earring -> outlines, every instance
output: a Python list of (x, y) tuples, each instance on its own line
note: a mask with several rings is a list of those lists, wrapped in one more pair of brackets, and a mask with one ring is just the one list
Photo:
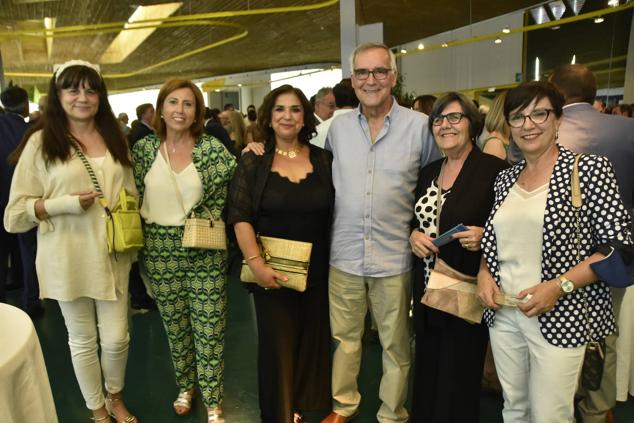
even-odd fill
[(161, 113), (160, 118), (162, 118), (163, 120), (164, 117), (163, 113), (162, 115)]
[(555, 136), (555, 140), (558, 140), (558, 127), (556, 130)]

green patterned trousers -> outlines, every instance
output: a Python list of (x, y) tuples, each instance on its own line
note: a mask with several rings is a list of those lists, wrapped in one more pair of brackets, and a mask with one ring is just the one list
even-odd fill
[(146, 224), (144, 228), (145, 243), (144, 252), (144, 261), (167, 335), (176, 377), (176, 382), (181, 390), (189, 390), (199, 385), (205, 407), (213, 408), (221, 405), (223, 397), (223, 384), (224, 362), (223, 356), (226, 307), (226, 252), (217, 250), (185, 249), (181, 247), (182, 227), (167, 227), (154, 224)]

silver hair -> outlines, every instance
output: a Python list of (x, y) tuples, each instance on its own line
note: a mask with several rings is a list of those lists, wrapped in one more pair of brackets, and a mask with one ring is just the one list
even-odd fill
[(369, 42), (360, 45), (355, 48), (350, 57), (350, 69), (352, 73), (354, 70), (354, 61), (357, 55), (365, 51), (372, 49), (382, 49), (389, 53), (390, 61), (390, 66), (393, 72), (397, 73), (396, 57), (394, 53), (383, 43)]
[(334, 90), (330, 87), (321, 87), (323, 88), (319, 89), (315, 96), (315, 102), (323, 100), (324, 97), (330, 93), (334, 92), (332, 91)]

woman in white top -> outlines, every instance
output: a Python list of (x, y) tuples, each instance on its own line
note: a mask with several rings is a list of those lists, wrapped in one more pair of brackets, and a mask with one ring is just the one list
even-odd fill
[[(82, 393), (95, 421), (109, 421), (109, 411), (119, 422), (135, 422), (121, 399), (128, 353), (128, 273), (133, 256), (129, 253), (118, 253), (116, 258), (108, 253), (104, 208), (95, 200), (101, 195), (95, 191), (88, 172), (74, 148), (80, 148), (89, 161), (109, 206), (113, 206), (122, 187), (132, 194), (136, 194), (127, 144), (108, 102), (106, 86), (96, 67), (88, 62), (70, 61), (61, 66), (50, 80), (46, 112), (14, 153), (13, 158), (17, 163), (11, 186), (10, 198), (4, 217), (4, 225), (9, 232), (23, 232), (39, 226), (36, 264), (41, 297), (58, 300), (67, 327), (74, 370)], [(102, 386), (102, 374), (107, 392), (105, 399)], [(99, 345), (101, 349), (101, 365), (97, 353)]]
[[(610, 291), (606, 284), (600, 280), (589, 265), (603, 258), (598, 249), (615, 242), (632, 245), (629, 215), (621, 202), (612, 165), (605, 157), (585, 155), (578, 160), (579, 177), (583, 202), (579, 209), (571, 201), (571, 175), (578, 156), (556, 143), (564, 99), (552, 84), (538, 81), (521, 84), (507, 93), (504, 110), (514, 140), (526, 159), (499, 174), (494, 184), (495, 198), (493, 207), (486, 224), (482, 242), (483, 258), (478, 276), (478, 289), (481, 300), (489, 308), (483, 316), (489, 328), (492, 351), (504, 395), (503, 417), (505, 422), (574, 422), (573, 405), (586, 345), (590, 340), (600, 341), (615, 330)], [(517, 307), (498, 307), (493, 296), (502, 292), (519, 300)]]
[(226, 251), (188, 248), (180, 247), (186, 218), (193, 210), (197, 216), (211, 214), (214, 220), (219, 220), (225, 204), (228, 185), (236, 165), (234, 157), (218, 140), (203, 133), (205, 109), (202, 94), (196, 85), (187, 80), (173, 79), (165, 83), (159, 92), (153, 126), (157, 132), (138, 141), (133, 148), (134, 171), (136, 182), (142, 201), (141, 214), (145, 222), (144, 229), (145, 244), (143, 258), (168, 338), (176, 379), (180, 392), (173, 405), (176, 414), (183, 415), (191, 411), (192, 399), (198, 386), (208, 413), (208, 422), (223, 422), (221, 406), (223, 398), (224, 338), (226, 294)]

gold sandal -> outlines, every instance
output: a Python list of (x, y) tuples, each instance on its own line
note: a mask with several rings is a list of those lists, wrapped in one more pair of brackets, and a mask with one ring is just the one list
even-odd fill
[[(187, 414), (191, 411), (192, 405), (192, 401), (195, 395), (195, 389), (192, 389), (188, 391), (180, 391), (177, 398), (173, 403), (174, 410), (177, 415), (183, 416)], [(177, 409), (177, 407), (184, 409), (181, 413)]]
[(94, 417), (90, 417), (91, 420), (95, 422), (101, 422), (107, 420), (111, 422), (111, 417), (108, 413), (108, 415), (104, 416), (98, 418), (93, 416)]
[(211, 409), (207, 409), (208, 419), (208, 423), (225, 423), (225, 419), (224, 418), (222, 409), (219, 407), (218, 407)]
[(132, 415), (128, 415), (123, 418), (123, 420), (118, 420), (113, 411), (113, 403), (118, 401), (122, 401), (120, 397), (113, 397), (109, 393), (105, 399), (105, 406), (107, 411), (112, 418), (118, 423), (139, 423), (136, 417)]

